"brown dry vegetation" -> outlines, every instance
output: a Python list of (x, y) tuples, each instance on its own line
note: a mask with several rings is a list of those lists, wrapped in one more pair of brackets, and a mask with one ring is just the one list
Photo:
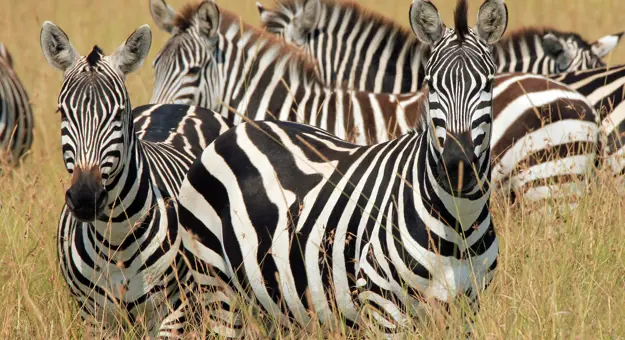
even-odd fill
[[(44, 20), (52, 20), (67, 32), (75, 47), (82, 53), (87, 53), (96, 42), (106, 51), (112, 51), (138, 26), (147, 22), (154, 30), (153, 46), (148, 62), (137, 74), (129, 77), (127, 85), (135, 106), (146, 103), (151, 94), (153, 75), (149, 64), (168, 36), (157, 30), (150, 17), (147, 0), (0, 0), (0, 41), (5, 43), (13, 55), (16, 68), (30, 95), (36, 114), (36, 141), (31, 153), (21, 167), (0, 177), (0, 323), (0, 337), (8, 339), (78, 338), (82, 334), (77, 310), (57, 269), (55, 240), (57, 220), (68, 180), (60, 155), (59, 118), (55, 113), (56, 99), (61, 83), (61, 75), (45, 62), (39, 46), (39, 31)], [(493, 285), (483, 296), (482, 308), (476, 323), (476, 338), (580, 338), (624, 338), (625, 334), (625, 221), (622, 199), (615, 192), (615, 184), (604, 178), (597, 183), (575, 211), (561, 214), (550, 213), (549, 204), (524, 204), (511, 207), (497, 199), (493, 200), (494, 219), (501, 238), (500, 267)], [(510, 28), (536, 24), (577, 31), (589, 39), (624, 30), (622, 15), (625, 11), (625, 2), (618, 0), (509, 0)], [(407, 25), (409, 0), (359, 0), (362, 4)], [(447, 330), (440, 321), (418, 325), (417, 335), (426, 338), (451, 338), (462, 333), (461, 321), (453, 314), (447, 322), (452, 326)], [(219, 4), (240, 14), (245, 21), (258, 26), (255, 0), (219, 0)], [(454, 0), (434, 0), (446, 22), (451, 22)], [(281, 335), (288, 338), (324, 338), (319, 334), (292, 330)], [(621, 47), (608, 59), (613, 64), (625, 61), (625, 48)], [(256, 322), (250, 321), (248, 329), (250, 337), (261, 335)], [(480, 0), (470, 0), (472, 14), (477, 10)], [(170, 4), (179, 9), (185, 0), (172, 0)], [(271, 6), (271, 0), (262, 0), (263, 4)], [(338, 331), (332, 338), (343, 337)]]

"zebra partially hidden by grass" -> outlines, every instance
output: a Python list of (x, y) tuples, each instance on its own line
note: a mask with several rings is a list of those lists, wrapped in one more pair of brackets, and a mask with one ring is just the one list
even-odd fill
[[(154, 61), (156, 80), (152, 102), (172, 102), (207, 106), (239, 121), (244, 120), (229, 111), (229, 107), (256, 120), (273, 118), (309, 124), (323, 129), (343, 139), (363, 145), (385, 142), (419, 128), (419, 93), (397, 95), (330, 89), (318, 76), (313, 65), (295, 49), (279, 42), (275, 37), (244, 24), (233, 14), (221, 10), (211, 1), (204, 1), (196, 5), (187, 6), (178, 14), (162, 0), (150, 0), (152, 17), (159, 27), (172, 35)], [(560, 84), (545, 77), (518, 74), (511, 77), (501, 76), (494, 80), (494, 105), (502, 109), (495, 116), (492, 142), (495, 185), (505, 193), (526, 192), (525, 197), (536, 199), (554, 196), (567, 187), (583, 188), (588, 174), (592, 171), (598, 145), (598, 116), (584, 97)], [(538, 162), (529, 157), (539, 157)]]
[[(268, 32), (281, 36), (289, 43), (302, 48), (315, 59), (321, 77), (325, 83), (350, 89), (380, 93), (413, 93), (422, 87), (425, 65), (430, 54), (428, 46), (422, 44), (405, 29), (394, 22), (378, 14), (366, 10), (356, 2), (325, 0), (279, 0), (277, 10), (266, 9), (259, 2), (257, 5), (263, 25)], [(499, 73), (508, 72), (520, 72), (542, 74), (551, 74), (606, 66), (601, 59), (616, 47), (623, 33), (619, 33), (605, 36), (592, 43), (587, 42), (576, 33), (559, 31), (554, 29), (529, 27), (514, 32), (493, 46), (495, 62)]]
[(32, 145), (34, 123), (32, 110), (27, 93), (24, 87), (13, 68), (13, 60), (7, 48), (0, 42), (0, 163), (6, 163), (14, 165), (29, 151)]
[(105, 56), (97, 46), (85, 57), (80, 56), (62, 30), (51, 22), (44, 22), (41, 33), (41, 44), (44, 55), (50, 64), (64, 73), (63, 85), (58, 98), (58, 110), (61, 115), (61, 136), (63, 157), (67, 171), (72, 177), (72, 183), (65, 195), (65, 203), (59, 221), (57, 245), (61, 271), (72, 294), (79, 303), (81, 315), (87, 322), (110, 333), (120, 325), (130, 325), (153, 336), (177, 336), (182, 333), (188, 300), (185, 289), (189, 272), (179, 250), (181, 242), (175, 208), (169, 201), (176, 198), (181, 184), (191, 163), (212, 140), (231, 126), (223, 117), (205, 109), (180, 105), (148, 105), (132, 110), (124, 78), (142, 65), (151, 45), (151, 31), (147, 25), (140, 27), (110, 56)]
[[(467, 296), (474, 307), (479, 294), (492, 279), (497, 262), (498, 243), (489, 210), (491, 154), (489, 145), (492, 132), (492, 83), (496, 70), (489, 49), (503, 34), (507, 24), (507, 6), (500, 0), (488, 0), (479, 8), (477, 28), (469, 29), (467, 22), (467, 2), (459, 1), (455, 16), (455, 29), (445, 28), (434, 5), (425, 0), (415, 0), (410, 9), (411, 24), (418, 38), (433, 47), (425, 78), (429, 85), (426, 110), (420, 122), (423, 133), (409, 133), (393, 141), (369, 146), (355, 146), (311, 126), (275, 121), (241, 124), (216, 139), (191, 168), (180, 192), (179, 221), (185, 229), (184, 245), (193, 254), (197, 281), (208, 287), (217, 306), (210, 310), (214, 330), (222, 336), (241, 336), (241, 321), (232, 305), (235, 292), (243, 295), (249, 304), (256, 304), (276, 322), (283, 325), (296, 322), (305, 327), (311, 326), (312, 315), (327, 328), (339, 319), (354, 327), (364, 326), (367, 313), (386, 334), (402, 331), (410, 311), (418, 312), (427, 298), (450, 304), (459, 296)], [(229, 284), (223, 288), (215, 276)]]

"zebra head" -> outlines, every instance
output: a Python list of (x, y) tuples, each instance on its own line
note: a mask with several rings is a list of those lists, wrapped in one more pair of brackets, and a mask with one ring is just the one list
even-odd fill
[(321, 4), (320, 0), (299, 0), (301, 1), (283, 2), (279, 3), (280, 8), (277, 10), (271, 10), (264, 8), (258, 1), (256, 4), (258, 9), (264, 26), (267, 31), (281, 37), (288, 43), (300, 47), (307, 45), (307, 36), (312, 33), (317, 25), (321, 15)]
[(545, 55), (554, 61), (555, 73), (583, 70), (606, 66), (602, 59), (612, 51), (618, 44), (624, 32), (616, 34), (604, 36), (593, 43), (589, 43), (583, 39), (578, 34), (572, 33), (564, 33), (553, 30), (542, 35), (542, 47)]
[(435, 176), (442, 188), (449, 192), (463, 194), (475, 189), (478, 177), (488, 181), (490, 157), (490, 141), (492, 121), (492, 84), (496, 69), (489, 47), (499, 40), (507, 28), (507, 7), (502, 0), (486, 0), (479, 9), (477, 26), (473, 29), (468, 28), (466, 0), (459, 0), (455, 13), (455, 28), (446, 28), (435, 6), (427, 0), (414, 0), (410, 10), (410, 20), (411, 26), (418, 39), (432, 48), (431, 57), (426, 66), (425, 79), (428, 85), (427, 107), (423, 118), (427, 125), (427, 134), (433, 157)]
[(70, 42), (68, 36), (57, 26), (50, 22), (44, 22), (40, 36), (43, 53), (49, 63), (64, 74), (63, 84), (58, 98), (58, 110), (61, 115), (61, 135), (63, 156), (66, 169), (72, 176), (72, 183), (65, 196), (65, 201), (75, 218), (82, 221), (92, 221), (101, 215), (109, 199), (108, 185), (114, 187), (115, 177), (121, 173), (124, 164), (129, 160), (131, 148), (134, 142), (134, 134), (130, 101), (125, 85), (125, 76), (139, 68), (148, 54), (151, 42), (151, 31), (147, 25), (142, 26), (130, 35), (126, 41), (110, 56), (105, 56), (96, 45), (89, 55), (81, 57)]
[(158, 27), (172, 35), (166, 44), (156, 57), (153, 64), (155, 72), (155, 83), (151, 103), (170, 103), (192, 105), (197, 105), (218, 111), (220, 106), (219, 74), (217, 66), (216, 54), (218, 38), (218, 30), (221, 18), (218, 7), (212, 0), (205, 0), (198, 5), (191, 5), (184, 8), (180, 13), (176, 13), (164, 0), (150, 0), (150, 7), (152, 16)]

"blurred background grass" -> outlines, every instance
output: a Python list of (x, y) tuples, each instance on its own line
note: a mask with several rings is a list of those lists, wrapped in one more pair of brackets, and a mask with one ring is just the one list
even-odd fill
[[(0, 0), (0, 39), (12, 53), (16, 69), (30, 95), (36, 117), (36, 140), (32, 151), (22, 167), (0, 176), (0, 311), (0, 338), (78, 338), (80, 320), (57, 268), (55, 240), (57, 220), (68, 179), (60, 156), (59, 117), (54, 111), (63, 76), (48, 65), (42, 55), (39, 44), (40, 26), (46, 20), (52, 20), (65, 31), (81, 54), (88, 53), (95, 43), (110, 53), (136, 28), (148, 22), (153, 30), (153, 43), (148, 61), (136, 75), (129, 76), (127, 83), (134, 107), (146, 103), (150, 97), (153, 82), (152, 59), (169, 36), (152, 23), (147, 0)], [(625, 334), (625, 281), (625, 245), (622, 241), (625, 234), (622, 200), (612, 192), (613, 185), (602, 185), (599, 191), (585, 198), (578, 210), (568, 215), (553, 215), (544, 206), (528, 205), (516, 207), (494, 204), (496, 223), (502, 238), (502, 262), (494, 287), (486, 296), (478, 324), (480, 337), (505, 338), (623, 338)], [(552, 26), (562, 30), (574, 30), (590, 41), (605, 35), (625, 30), (625, 0), (509, 0), (510, 30), (528, 25)], [(392, 18), (407, 28), (409, 0), (359, 0), (362, 5)], [(218, 4), (242, 16), (243, 20), (258, 27), (259, 21), (254, 0), (217, 0)], [(445, 21), (451, 24), (455, 0), (434, 0)], [(625, 62), (625, 49), (621, 45), (607, 60), (612, 64)], [(482, 0), (469, 0), (472, 19)], [(421, 334), (425, 337), (445, 337), (445, 331)], [(170, 4), (178, 10), (185, 0), (170, 0)], [(272, 6), (272, 0), (260, 0), (266, 6)]]

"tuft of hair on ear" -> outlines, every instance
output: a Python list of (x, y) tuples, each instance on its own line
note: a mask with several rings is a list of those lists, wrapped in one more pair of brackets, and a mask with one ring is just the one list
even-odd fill
[(454, 19), (455, 31), (458, 36), (460, 41), (464, 40), (464, 37), (469, 34), (468, 15), (468, 4), (466, 0), (458, 0), (454, 13)]

